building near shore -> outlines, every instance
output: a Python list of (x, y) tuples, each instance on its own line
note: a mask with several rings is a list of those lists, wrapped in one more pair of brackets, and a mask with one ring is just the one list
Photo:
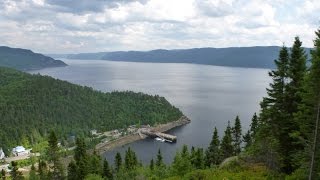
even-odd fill
[(136, 133), (138, 129), (136, 127), (130, 126), (127, 128), (127, 132), (130, 134)]
[(0, 148), (0, 160), (4, 159), (5, 158), (5, 154), (2, 148)]
[(18, 146), (14, 148), (13, 148), (12, 152), (14, 156), (20, 156), (27, 155), (31, 152), (27, 150), (22, 146)]
[(97, 131), (98, 130), (94, 129), (90, 131), (90, 134), (94, 136), (94, 135), (98, 135)]

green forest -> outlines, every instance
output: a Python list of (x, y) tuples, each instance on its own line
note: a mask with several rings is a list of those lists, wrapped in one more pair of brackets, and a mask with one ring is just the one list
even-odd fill
[(44, 68), (49, 67), (58, 67), (67, 66), (67, 64), (66, 64), (60, 60), (56, 60), (50, 57), (37, 53), (32, 52), (31, 50), (18, 48), (13, 48), (4, 46), (0, 46), (0, 66), (12, 68), (25, 71), (26, 70), (31, 70)]
[(171, 104), (163, 97), (147, 95), (142, 93), (126, 92), (117, 92), (105, 93), (96, 91), (91, 88), (72, 84), (65, 81), (58, 80), (47, 76), (33, 75), (7, 68), (0, 67), (0, 122), (1, 126), (0, 137), (0, 146), (6, 151), (11, 148), (23, 144), (28, 144), (33, 145), (42, 141), (47, 137), (50, 130), (54, 130), (60, 139), (66, 139), (71, 135), (83, 137), (89, 135), (89, 131), (93, 129), (100, 131), (104, 131), (126, 127), (135, 124), (147, 124), (164, 123), (177, 120), (182, 116), (182, 112)]
[[(124, 156), (117, 152), (113, 163), (101, 158), (97, 153), (87, 154), (85, 140), (79, 136), (76, 141), (76, 148), (71, 162), (65, 168), (61, 160), (61, 151), (57, 145), (59, 132), (50, 131), (47, 136), (48, 146), (45, 156), (41, 157), (37, 167), (32, 165), (28, 179), (57, 179), (80, 180), (85, 179), (89, 180), (112, 179), (192, 179), (196, 180), (205, 179), (284, 179), (288, 180), (305, 179), (316, 180), (320, 178), (320, 136), (319, 129), (320, 99), (320, 29), (315, 33), (314, 48), (311, 52), (311, 56), (309, 60), (299, 38), (295, 37), (292, 47), (288, 48), (283, 46), (275, 63), (277, 68), (269, 72), (272, 81), (267, 89), (267, 94), (260, 103), (261, 111), (253, 115), (249, 131), (243, 132), (239, 115), (235, 117), (234, 121), (229, 121), (221, 139), (217, 129), (213, 127), (213, 133), (211, 141), (207, 149), (183, 146), (181, 150), (177, 152), (171, 164), (165, 164), (160, 149), (148, 165), (142, 165), (134, 151), (128, 148)], [(10, 172), (12, 179), (23, 179), (22, 174), (18, 170), (16, 161), (11, 163), (12, 171)], [(1, 176), (7, 176), (5, 172), (1, 172)], [(175, 109), (176, 114), (181, 115), (179, 111)], [(9, 84), (3, 80), (2, 84)], [(36, 74), (34, 77), (39, 78)], [(87, 88), (74, 86), (80, 88)]]

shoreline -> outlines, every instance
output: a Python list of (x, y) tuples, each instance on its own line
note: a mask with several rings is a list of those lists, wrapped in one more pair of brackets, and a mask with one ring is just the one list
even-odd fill
[[(104, 143), (100, 143), (95, 146), (95, 150), (101, 155), (105, 153), (106, 152), (110, 151), (115, 148), (140, 140), (144, 139), (148, 136), (142, 137), (137, 133), (136, 134), (132, 134), (121, 137), (118, 139)], [(178, 120), (166, 123), (167, 124), (159, 124), (152, 128), (153, 130), (161, 132), (165, 132), (174, 128), (182, 126), (187, 124), (191, 122), (191, 120), (185, 116), (183, 116), (178, 119)]]

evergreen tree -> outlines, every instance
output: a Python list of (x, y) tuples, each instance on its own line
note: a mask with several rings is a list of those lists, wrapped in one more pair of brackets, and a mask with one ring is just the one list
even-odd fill
[(242, 138), (243, 138), (243, 142), (245, 142), (245, 147), (246, 149), (252, 145), (254, 143), (256, 134), (258, 129), (258, 117), (256, 113), (255, 112), (251, 120), (250, 129), (245, 133), (247, 134), (244, 134)]
[(152, 172), (154, 169), (154, 161), (155, 160), (151, 159), (149, 167)]
[(243, 136), (243, 140), (245, 143), (245, 148), (249, 148), (247, 147), (251, 146), (252, 142), (252, 135), (250, 130), (248, 130), (246, 134)]
[(78, 176), (77, 173), (78, 171), (76, 163), (72, 160), (69, 164), (68, 167), (68, 174), (67, 179), (70, 180), (78, 180)]
[(300, 140), (298, 138), (297, 140), (293, 134), (299, 130), (299, 123), (301, 122), (294, 121), (294, 116), (298, 111), (298, 106), (302, 100), (301, 94), (303, 82), (306, 72), (306, 57), (302, 43), (298, 37), (296, 37), (293, 46), (291, 50), (291, 54), (289, 64), (289, 69), (288, 76), (290, 80), (289, 84), (287, 86), (287, 95), (285, 100), (288, 114), (287, 119), (285, 116), (286, 121), (281, 121), (282, 125), (278, 128), (280, 133), (279, 137), (280, 151), (283, 161), (283, 165), (282, 169), (284, 172), (289, 174), (297, 168), (296, 164), (295, 166), (294, 154), (303, 148), (302, 144), (296, 143)]
[(221, 161), (220, 141), (219, 139), (218, 132), (218, 131), (216, 127), (215, 126), (211, 142), (207, 150), (206, 151), (206, 158), (205, 156), (206, 165), (210, 167), (212, 165), (218, 165)]
[(36, 173), (36, 169), (33, 163), (31, 166), (31, 168), (29, 174), (29, 180), (39, 180), (39, 177)]
[(14, 161), (11, 162), (12, 170), (10, 173), (12, 180), (23, 180), (24, 178), (21, 172), (19, 171), (18, 170), (18, 163)]
[(80, 162), (80, 161), (85, 159), (86, 161), (87, 159), (86, 145), (84, 139), (85, 138), (77, 138), (76, 141), (76, 146), (74, 154), (74, 158), (77, 164), (78, 163)]
[(189, 160), (190, 159), (190, 155), (188, 150), (188, 146), (187, 145), (183, 145), (183, 147), (181, 153), (181, 157)]
[(202, 148), (197, 148), (195, 155), (195, 160), (193, 162), (193, 166), (197, 169), (203, 169), (205, 164), (204, 157), (204, 153)]
[(156, 162), (156, 166), (159, 167), (164, 165), (163, 160), (163, 159), (160, 149), (158, 151)]
[(153, 177), (154, 179), (156, 176), (156, 179), (165, 179), (167, 176), (168, 175), (167, 170), (168, 170), (166, 166), (163, 161), (163, 157), (160, 149), (158, 149), (157, 155), (155, 160), (154, 161), (154, 170), (152, 171)]
[(58, 144), (58, 140), (54, 132), (55, 131), (51, 131), (49, 135), (48, 142), (47, 157), (48, 155), (49, 164), (51, 164), (53, 165), (49, 168), (53, 170), (51, 179), (54, 179), (59, 180), (64, 178), (63, 168), (61, 163), (60, 160), (59, 149)]
[(224, 136), (221, 142), (221, 152), (222, 156), (221, 156), (223, 159), (233, 156), (234, 152), (234, 147), (232, 143), (233, 139), (232, 141), (232, 131), (230, 126), (230, 122), (228, 120), (228, 124), (224, 133)]
[(289, 107), (288, 109), (290, 114), (292, 115), (297, 112), (298, 106), (298, 105), (301, 101), (301, 94), (298, 92), (301, 91), (302, 86), (304, 77), (306, 72), (306, 57), (304, 49), (302, 46), (302, 42), (300, 41), (299, 37), (295, 37), (295, 40), (293, 46), (291, 50), (291, 54), (289, 64), (289, 70), (288, 75), (289, 73), (290, 82), (288, 88), (288, 103)]
[(74, 154), (74, 158), (76, 163), (77, 169), (77, 175), (79, 179), (80, 180), (84, 179), (88, 174), (89, 173), (88, 160), (88, 155), (86, 151), (86, 146), (85, 142), (83, 138), (77, 138), (76, 141), (76, 148)]
[(258, 117), (256, 113), (255, 112), (251, 120), (250, 128), (251, 136), (253, 136), (250, 138), (253, 139), (252, 137), (256, 136), (255, 135), (258, 127)]
[(97, 153), (94, 149), (94, 152), (93, 153), (89, 158), (89, 174), (101, 174), (102, 169), (101, 158)]
[(77, 175), (79, 180), (81, 180), (85, 179), (85, 178), (89, 173), (87, 172), (89, 172), (88, 168), (89, 170), (87, 162), (85, 159), (81, 159), (80, 161), (76, 163), (77, 167)]
[(1, 176), (2, 180), (5, 180), (6, 178), (6, 173), (4, 169), (2, 169), (1, 172)]
[(121, 170), (122, 165), (122, 161), (121, 154), (118, 152), (117, 151), (115, 158), (115, 162), (114, 165), (115, 163), (115, 168), (116, 172), (119, 172), (120, 168)]
[(192, 167), (190, 159), (190, 157), (187, 146), (185, 145), (184, 145), (181, 152), (179, 153), (178, 151), (176, 154), (174, 160), (172, 164), (171, 174), (174, 176), (178, 176), (182, 177), (183, 176), (187, 173), (191, 171)]
[(194, 146), (191, 147), (190, 157), (190, 161), (193, 167), (195, 168), (196, 158), (196, 151)]
[(131, 148), (129, 147), (126, 152), (125, 157), (125, 165), (126, 169), (131, 170), (135, 168), (138, 164), (137, 158), (135, 152), (131, 150)]
[[(275, 62), (277, 68), (269, 73), (270, 78), (271, 76), (273, 81), (270, 85), (270, 88), (267, 88), (267, 92), (268, 96), (264, 98), (260, 105), (261, 105), (260, 121), (259, 128), (259, 141), (260, 145), (258, 145), (262, 153), (261, 154), (265, 160), (269, 162), (270, 167), (278, 168), (279, 162), (283, 165), (287, 166), (285, 171), (288, 172), (289, 166), (291, 166), (289, 155), (291, 150), (291, 146), (290, 144), (292, 141), (289, 135), (292, 128), (292, 113), (291, 109), (292, 107), (291, 96), (289, 92), (291, 79), (290, 74), (292, 74), (290, 71), (292, 65), (295, 60), (291, 60), (296, 56), (292, 55), (290, 59), (289, 55), (288, 50), (284, 45), (280, 50), (278, 59)], [(255, 136), (256, 132), (252, 132), (251, 140), (255, 140), (257, 137)], [(253, 118), (252, 126), (257, 119)], [(298, 48), (294, 45), (294, 52)], [(299, 44), (297, 40), (294, 44)], [(288, 127), (290, 128), (283, 128)]]
[(316, 38), (314, 41), (314, 48), (311, 52), (311, 64), (310, 69), (304, 80), (304, 84), (302, 93), (300, 94), (302, 98), (302, 103), (300, 103), (298, 107), (299, 111), (295, 116), (295, 120), (299, 125), (299, 130), (294, 134), (297, 134), (301, 140), (301, 144), (306, 144), (307, 141), (309, 145), (305, 146), (305, 150), (300, 152), (304, 158), (300, 158), (302, 157), (298, 155), (298, 159), (302, 159), (301, 165), (306, 168), (309, 174), (309, 179), (320, 179), (320, 155), (319, 151), (320, 145), (319, 126), (319, 118), (320, 96), (320, 33), (320, 28), (315, 32)]
[[(268, 113), (262, 113), (262, 116), (266, 114), (266, 118), (262, 118), (263, 122), (272, 124), (272, 129), (269, 129), (275, 131), (271, 134), (277, 134), (274, 132), (279, 132), (279, 128), (283, 124), (279, 124), (286, 119), (289, 113), (288, 110), (288, 104), (287, 100), (288, 96), (287, 92), (287, 81), (289, 81), (289, 54), (287, 49), (284, 45), (279, 53), (279, 59), (274, 61), (276, 65), (277, 69), (269, 72), (269, 76), (273, 78), (273, 83), (270, 84), (270, 88), (267, 88), (268, 97), (264, 98), (264, 102), (265, 106), (262, 106), (263, 110), (269, 109)], [(257, 115), (253, 115), (252, 122), (251, 131), (255, 133), (257, 119)]]
[(240, 116), (236, 116), (234, 127), (232, 129), (233, 141), (234, 147), (234, 151), (235, 155), (238, 155), (241, 151), (242, 136), (242, 132), (241, 123), (239, 117)]
[(44, 180), (48, 179), (47, 177), (48, 173), (47, 166), (46, 162), (43, 160), (39, 160), (38, 164), (38, 168), (40, 180)]
[(103, 165), (103, 177), (108, 180), (113, 180), (113, 176), (112, 171), (107, 160), (105, 158)]

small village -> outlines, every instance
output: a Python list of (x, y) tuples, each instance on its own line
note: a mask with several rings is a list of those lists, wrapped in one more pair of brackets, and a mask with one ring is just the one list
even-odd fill
[(6, 155), (3, 150), (4, 149), (0, 148), (0, 172), (3, 168), (6, 172), (10, 172), (12, 170), (8, 167), (10, 167), (10, 162), (14, 161), (18, 161), (26, 159), (28, 159), (33, 156), (38, 156), (41, 154), (37, 153), (32, 153), (31, 150), (33, 149), (26, 149), (26, 148), (22, 146), (18, 146), (14, 148), (13, 148), (11, 152), (11, 155)]
[(138, 127), (135, 125), (130, 125), (128, 128), (124, 129), (117, 129), (109, 131), (99, 133), (96, 129), (90, 131), (90, 134), (92, 137), (101, 139), (100, 142), (101, 143), (106, 143), (110, 141), (115, 140), (123, 136), (127, 135), (138, 134), (140, 128), (149, 128), (152, 126), (148, 125), (142, 125), (139, 127)]
[[(156, 126), (144, 125), (131, 125), (126, 128), (111, 130), (112, 131), (100, 132), (95, 129), (90, 130), (88, 138), (92, 141), (97, 140), (99, 141), (94, 145), (94, 149), (99, 148), (103, 151), (111, 148), (105, 148), (109, 146), (112, 148), (132, 142), (136, 140), (143, 139), (147, 137), (151, 137), (160, 142), (176, 142), (177, 137), (169, 134), (162, 133), (172, 128), (186, 124), (191, 122), (190, 120), (184, 116), (179, 119), (179, 120), (165, 124), (160, 124)], [(0, 171), (5, 170), (8, 174), (11, 170), (10, 162), (14, 161), (19, 162), (27, 160), (38, 157), (41, 155), (39, 152), (33, 152), (32, 148), (28, 149), (21, 145), (19, 145), (12, 149), (9, 154), (5, 154), (2, 148), (0, 146)], [(64, 147), (61, 142), (58, 142), (58, 146), (66, 153), (71, 152), (75, 149), (75, 145), (74, 147), (76, 136), (71, 134), (68, 138), (69, 143)], [(31, 164), (27, 164), (29, 165), (20, 166), (19, 171), (24, 172), (28, 172)], [(133, 137), (139, 137), (137, 138), (131, 138)]]
[[(18, 162), (22, 160), (29, 159), (32, 157), (36, 157), (40, 156), (40, 153), (36, 153), (32, 152), (32, 149), (26, 149), (24, 146), (20, 145), (18, 146), (17, 146), (11, 150), (10, 154), (5, 154), (2, 148), (0, 146), (0, 172), (3, 168), (7, 173), (11, 171), (10, 167), (10, 163), (13, 161), (17, 161)], [(90, 131), (90, 134), (93, 139), (100, 139), (100, 143), (105, 143), (119, 139), (121, 137), (128, 135), (138, 134), (139, 127), (138, 129), (136, 125), (132, 125), (125, 129), (117, 129), (109, 131), (103, 132), (98, 132), (98, 130), (94, 129)], [(67, 151), (71, 151), (75, 149), (75, 146), (69, 147), (62, 147), (60, 141), (58, 144), (59, 147), (63, 148)], [(71, 135), (73, 136), (68, 137), (69, 142), (75, 142), (75, 136)], [(148, 125), (143, 125), (139, 128), (149, 128), (152, 126)]]

